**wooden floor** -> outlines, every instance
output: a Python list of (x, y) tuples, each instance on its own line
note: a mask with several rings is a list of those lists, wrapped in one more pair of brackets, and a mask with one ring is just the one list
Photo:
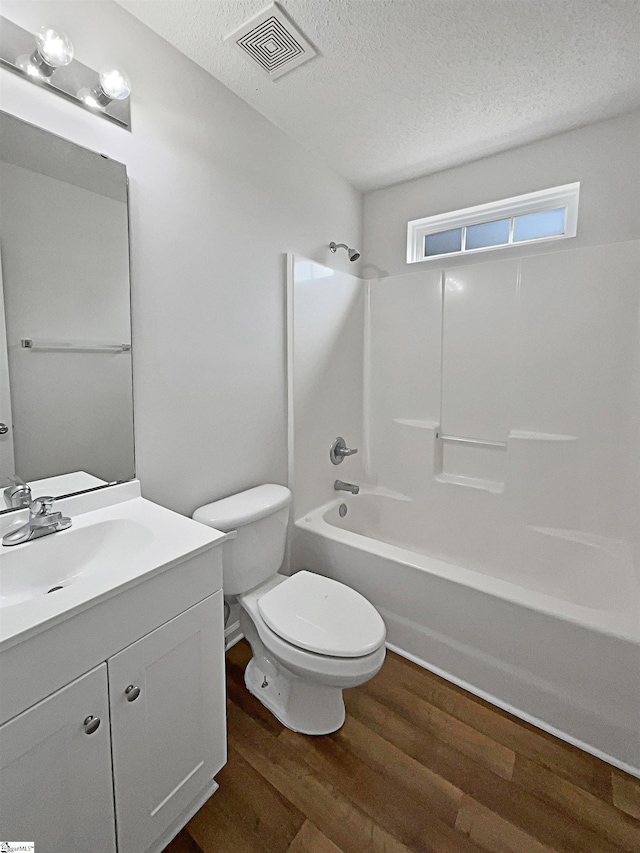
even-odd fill
[(379, 676), (360, 688), (345, 691), (347, 717), (344, 727), (334, 735), (314, 738), (293, 733), (282, 726), (244, 687), (243, 672), (251, 654), (244, 640), (228, 653), (228, 695), (229, 761), (217, 777), (220, 787), (164, 853), (341, 853), (427, 851), (438, 853), (542, 853), (547, 850), (562, 853), (640, 853), (640, 781), (521, 721), (390, 652)]

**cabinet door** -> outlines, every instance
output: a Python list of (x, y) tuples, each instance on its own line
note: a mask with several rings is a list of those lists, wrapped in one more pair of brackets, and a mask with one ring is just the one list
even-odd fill
[[(107, 667), (104, 663), (0, 727), (0, 837), (34, 842), (37, 853), (115, 853), (115, 829), (110, 746)], [(94, 717), (93, 726), (85, 723), (88, 716)], [(101, 722), (93, 732), (96, 717)]]
[(144, 853), (174, 823), (211, 781), (226, 761), (223, 602), (221, 591), (196, 605), (108, 660), (112, 729), (112, 742), (119, 853)]

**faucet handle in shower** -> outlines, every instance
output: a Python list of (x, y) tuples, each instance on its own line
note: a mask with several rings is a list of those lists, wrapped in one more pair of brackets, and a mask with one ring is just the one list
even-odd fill
[(338, 465), (343, 461), (345, 457), (353, 455), (357, 453), (357, 449), (351, 449), (347, 448), (345, 440), (341, 437), (337, 437), (332, 444), (330, 450), (330, 460), (334, 465)]

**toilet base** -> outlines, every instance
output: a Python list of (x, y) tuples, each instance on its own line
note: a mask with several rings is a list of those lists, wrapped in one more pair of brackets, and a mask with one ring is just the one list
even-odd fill
[(342, 687), (325, 685), (310, 679), (303, 678), (290, 671), (265, 648), (250, 617), (243, 608), (240, 614), (240, 624), (244, 635), (251, 647), (253, 655), (246, 668), (244, 678), (247, 689), (284, 725), (291, 730), (308, 735), (324, 735), (338, 730), (344, 724), (345, 714)]
[(245, 672), (245, 683), (248, 690), (284, 725), (291, 730), (308, 735), (325, 735), (336, 731), (342, 727), (345, 719), (345, 709), (341, 688), (330, 687), (302, 680), (292, 673), (284, 671), (275, 671), (271, 665), (268, 674), (261, 669), (254, 656), (247, 666)]

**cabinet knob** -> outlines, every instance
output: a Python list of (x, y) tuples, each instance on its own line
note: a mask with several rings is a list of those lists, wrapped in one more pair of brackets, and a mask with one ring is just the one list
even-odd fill
[(127, 701), (132, 702), (138, 698), (140, 694), (140, 688), (131, 684), (124, 690)]
[(90, 735), (96, 732), (99, 727), (101, 723), (100, 718), (89, 715), (83, 722), (84, 730), (87, 735)]

